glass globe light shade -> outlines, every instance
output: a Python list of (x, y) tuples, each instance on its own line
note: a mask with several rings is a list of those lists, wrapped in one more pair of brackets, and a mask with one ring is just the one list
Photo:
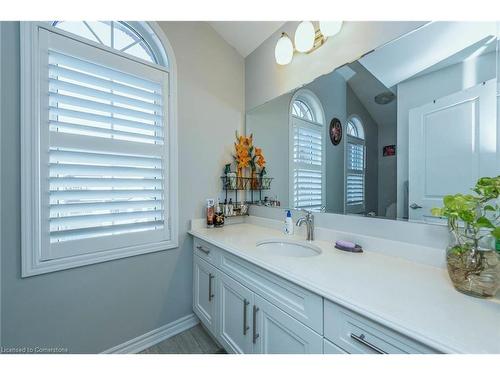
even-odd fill
[(292, 60), (293, 55), (293, 51), (294, 51), (292, 42), (286, 33), (283, 33), (276, 45), (275, 50), (275, 57), (277, 64), (281, 65), (285, 65), (289, 64)]
[(336, 35), (341, 29), (343, 21), (320, 21), (319, 24), (321, 32), (325, 37), (330, 37)]
[(295, 44), (295, 48), (300, 52), (308, 52), (313, 48), (315, 39), (315, 30), (312, 22), (308, 21), (302, 21), (298, 26), (295, 33), (294, 40)]

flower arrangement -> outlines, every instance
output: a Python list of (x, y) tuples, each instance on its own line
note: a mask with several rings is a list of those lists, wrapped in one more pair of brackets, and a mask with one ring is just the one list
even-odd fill
[(235, 151), (235, 155), (233, 155), (236, 165), (237, 171), (237, 175), (239, 178), (243, 177), (243, 172), (246, 168), (250, 167), (252, 175), (252, 188), (258, 188), (259, 181), (256, 176), (257, 174), (257, 166), (262, 170), (260, 171), (261, 177), (265, 172), (265, 167), (266, 161), (261, 148), (254, 147), (253, 142), (253, 133), (248, 136), (240, 135), (236, 132), (235, 134), (236, 138), (236, 142), (234, 143)]
[[(255, 154), (253, 158), (253, 162), (255, 166), (256, 163), (262, 170), (265, 167), (266, 161), (263, 155), (262, 150), (261, 148), (256, 147), (255, 150)], [(256, 168), (251, 168), (254, 169)]]
[(241, 178), (243, 169), (247, 168), (252, 160), (253, 144), (253, 133), (249, 136), (238, 135), (238, 132), (236, 132), (236, 139), (237, 143), (234, 143), (235, 147), (236, 154), (234, 157), (236, 164), (239, 178), (240, 176)]

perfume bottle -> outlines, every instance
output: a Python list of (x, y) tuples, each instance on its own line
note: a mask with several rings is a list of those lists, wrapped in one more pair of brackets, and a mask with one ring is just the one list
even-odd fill
[(207, 219), (207, 227), (209, 228), (213, 228), (214, 226), (214, 199), (207, 199), (206, 213)]
[(222, 227), (224, 224), (224, 214), (222, 211), (220, 203), (218, 199), (217, 202), (214, 215), (214, 225), (217, 229), (217, 227)]

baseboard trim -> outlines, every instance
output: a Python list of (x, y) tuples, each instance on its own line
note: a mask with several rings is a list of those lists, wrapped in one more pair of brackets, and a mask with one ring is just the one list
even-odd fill
[(104, 354), (133, 354), (138, 353), (162, 341), (193, 327), (199, 323), (199, 319), (193, 314), (190, 314), (175, 321), (153, 330), (102, 352)]

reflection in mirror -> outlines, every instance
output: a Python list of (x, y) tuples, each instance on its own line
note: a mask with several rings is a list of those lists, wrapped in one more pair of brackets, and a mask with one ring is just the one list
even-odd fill
[(303, 208), (312, 210), (434, 223), (441, 220), (430, 216), (430, 208), (441, 205), (443, 195), (461, 192), (468, 193), (479, 177), (497, 175), (500, 171), (498, 117), (497, 72), (497, 24), (493, 22), (432, 22), (298, 89), (247, 112), (246, 120), (247, 134), (253, 133), (255, 142), (262, 146), (267, 154), (267, 173), (275, 179), (267, 197), (281, 201), (281, 207)]

